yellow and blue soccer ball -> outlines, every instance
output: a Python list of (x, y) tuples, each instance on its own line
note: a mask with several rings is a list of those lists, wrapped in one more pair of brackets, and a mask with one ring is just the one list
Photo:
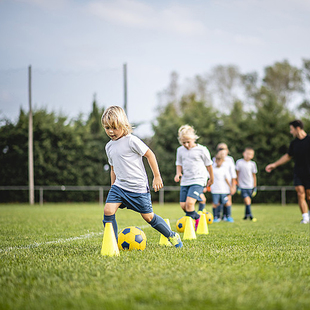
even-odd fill
[(118, 236), (118, 248), (121, 250), (139, 250), (143, 251), (146, 247), (147, 239), (145, 233), (139, 228), (134, 226), (130, 226), (121, 230), (121, 231)]
[(214, 219), (213, 214), (207, 211), (206, 210), (205, 216), (206, 214), (206, 218), (207, 224), (212, 224)]
[[(185, 229), (186, 222), (186, 218), (188, 217), (184, 216), (182, 217), (177, 220), (176, 227), (177, 231), (183, 233)], [(192, 219), (193, 226), (195, 227), (195, 221), (196, 220)]]

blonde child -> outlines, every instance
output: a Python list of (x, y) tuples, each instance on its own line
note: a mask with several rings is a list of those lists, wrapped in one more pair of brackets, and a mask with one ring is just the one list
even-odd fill
[(252, 160), (254, 156), (254, 151), (252, 147), (248, 147), (244, 150), (242, 159), (237, 160), (236, 165), (237, 177), (238, 191), (241, 195), (244, 200), (245, 206), (245, 215), (243, 219), (245, 220), (248, 218), (251, 220), (256, 221), (251, 212), (251, 198), (256, 196), (257, 190), (257, 178), (256, 180), (257, 167), (256, 163)]
[(152, 185), (154, 190), (157, 191), (163, 187), (163, 184), (155, 155), (139, 138), (131, 134), (132, 128), (123, 109), (118, 106), (111, 106), (103, 113), (101, 121), (106, 133), (112, 139), (105, 147), (109, 163), (111, 167), (111, 188), (108, 195), (104, 209), (104, 215), (103, 224), (110, 222), (112, 223), (116, 237), (117, 239), (117, 223), (115, 218), (115, 214), (118, 208), (125, 208), (130, 209), (141, 214), (142, 218), (154, 228), (162, 234), (176, 247), (182, 247), (182, 243), (179, 235), (171, 230), (164, 220), (153, 212), (150, 191), (147, 176), (142, 158), (146, 157), (153, 174), (153, 181)]
[[(221, 209), (223, 205), (227, 204), (228, 199), (227, 186), (229, 189), (230, 193), (233, 192), (233, 186), (230, 179), (230, 174), (224, 164), (225, 158), (225, 154), (219, 151), (214, 160), (213, 166), (214, 178), (214, 183), (211, 187), (212, 200), (214, 220), (215, 223), (221, 221)], [(228, 208), (226, 216), (224, 221), (231, 222), (235, 222), (231, 216), (231, 208)]]
[[(202, 201), (200, 196), (203, 192), (205, 185), (210, 186), (213, 182), (213, 175), (212, 162), (209, 150), (205, 147), (195, 142), (199, 138), (196, 134), (194, 128), (188, 125), (182, 125), (178, 131), (178, 139), (181, 145), (177, 150), (176, 155), (176, 169), (175, 182), (180, 182), (181, 187), (180, 190), (180, 205), (186, 214), (186, 216), (192, 217), (196, 222), (196, 228), (197, 228), (200, 216), (195, 210), (195, 205), (196, 201)], [(209, 174), (209, 180), (208, 177), (208, 172)]]

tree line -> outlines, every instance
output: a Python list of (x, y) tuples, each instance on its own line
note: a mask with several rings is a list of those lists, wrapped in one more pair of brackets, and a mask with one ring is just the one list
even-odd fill
[[(306, 131), (310, 133), (310, 103), (309, 99), (310, 71), (310, 60), (304, 60), (301, 68), (294, 67), (285, 60), (265, 68), (264, 77), (260, 79), (257, 73), (242, 74), (236, 66), (216, 66), (208, 73), (194, 77), (181, 84), (177, 72), (172, 72), (170, 84), (159, 95), (159, 104), (156, 117), (152, 125), (154, 134), (144, 140), (156, 154), (163, 180), (165, 185), (178, 185), (174, 183), (175, 167), (175, 154), (178, 146), (177, 133), (179, 127), (184, 124), (190, 124), (195, 128), (199, 138), (198, 143), (207, 146), (213, 157), (216, 153), (216, 145), (221, 142), (225, 142), (235, 160), (241, 158), (245, 146), (252, 146), (255, 151), (255, 160), (258, 167), (258, 185), (292, 185), (292, 162), (268, 174), (263, 170), (267, 164), (277, 159), (286, 152), (292, 137), (289, 132), (289, 122), (296, 118), (303, 119)], [(34, 165), (35, 185), (101, 185), (106, 186), (110, 185), (110, 174), (105, 168), (108, 163), (104, 148), (109, 139), (99, 123), (105, 107), (100, 108), (94, 98), (91, 112), (85, 121), (81, 114), (75, 120), (41, 109), (33, 112), (34, 140)], [(0, 136), (0, 185), (28, 185), (28, 114), (21, 109), (18, 120), (15, 124), (6, 119), (1, 119)], [(46, 192), (43, 197), (48, 201), (93, 201), (98, 199), (98, 193), (90, 192)], [(0, 191), (1, 202), (28, 202), (28, 191)], [(255, 202), (270, 202), (279, 201), (280, 193), (262, 192), (255, 197)], [(165, 192), (165, 201), (178, 201), (178, 192)], [(287, 196), (289, 202), (296, 202), (295, 192)], [(152, 193), (155, 201), (159, 195)], [(151, 183), (151, 172), (147, 170)], [(236, 196), (235, 201), (242, 201)]]

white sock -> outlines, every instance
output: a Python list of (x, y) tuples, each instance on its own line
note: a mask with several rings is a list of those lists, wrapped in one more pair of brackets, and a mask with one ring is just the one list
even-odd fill
[(303, 220), (308, 221), (309, 221), (309, 214), (307, 213), (303, 213), (302, 216)]

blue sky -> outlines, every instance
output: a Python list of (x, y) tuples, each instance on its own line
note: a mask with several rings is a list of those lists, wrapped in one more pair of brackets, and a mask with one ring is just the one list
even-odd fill
[(46, 108), (50, 111), (60, 112), (70, 117), (75, 117), (80, 113), (89, 114), (94, 93), (100, 106), (123, 105), (123, 64), (128, 63), (128, 115), (131, 122), (146, 122), (135, 132), (141, 136), (150, 134), (150, 124), (156, 116), (157, 93), (167, 87), (171, 71), (179, 72), (181, 82), (198, 74), (208, 73), (213, 66), (232, 64), (238, 66), (242, 73), (256, 71), (262, 74), (264, 67), (286, 59), (293, 65), (301, 66), (303, 58), (310, 58), (310, 0), (203, 0), (161, 1), (117, 0), (110, 1), (36, 0), (0, 0), (0, 114), (14, 121), (18, 116), (20, 107), (28, 110), (27, 77), (28, 65), (32, 66), (32, 83), (33, 89), (32, 100), (34, 108)]

